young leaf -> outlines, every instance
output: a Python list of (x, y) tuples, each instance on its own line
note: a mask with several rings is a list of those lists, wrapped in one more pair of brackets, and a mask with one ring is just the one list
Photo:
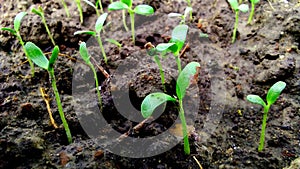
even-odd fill
[(94, 36), (96, 36), (96, 32), (92, 31), (77, 31), (73, 34), (75, 35), (82, 34), (86, 34)]
[(184, 44), (186, 39), (188, 28), (188, 26), (186, 25), (179, 25), (177, 26), (173, 29), (171, 38), (170, 43), (176, 43), (176, 49), (174, 46), (170, 47), (170, 49), (173, 53), (178, 52), (180, 51)]
[(168, 101), (172, 101), (174, 102), (177, 100), (172, 97), (168, 95), (163, 93), (158, 92), (156, 93), (152, 93), (146, 96), (143, 101), (141, 105), (141, 112), (143, 117), (146, 118), (150, 117), (156, 108), (162, 104)]
[(99, 17), (96, 22), (95, 27), (96, 32), (99, 33), (102, 29), (105, 21), (107, 17), (108, 13), (104, 13), (100, 16)]
[(247, 98), (248, 101), (252, 103), (262, 105), (264, 108), (266, 105), (266, 104), (260, 96), (256, 95), (248, 95)]
[(14, 27), (15, 31), (19, 31), (21, 25), (21, 21), (23, 17), (28, 13), (26, 12), (21, 12), (17, 14), (14, 20)]
[(246, 13), (244, 12), (248, 12), (249, 8), (247, 4), (242, 4), (240, 5), (239, 5), (238, 9), (243, 12)]
[(50, 60), (49, 59), (49, 64), (48, 69), (51, 68), (53, 68), (53, 64), (54, 64), (58, 56), (59, 52), (59, 47), (57, 46), (56, 45), (52, 51), (52, 54)]
[(125, 4), (130, 8), (132, 7), (132, 0), (121, 0), (121, 2)]
[(95, 5), (91, 2), (87, 0), (83, 0), (84, 2), (91, 6), (95, 9), (97, 9)]
[(228, 1), (231, 6), (233, 10), (237, 11), (238, 9), (238, 5), (239, 5), (237, 0), (228, 0)]
[(185, 67), (179, 75), (176, 82), (176, 93), (179, 100), (182, 100), (185, 95), (186, 90), (190, 84), (191, 78), (197, 77), (198, 70), (197, 72), (197, 70), (200, 66), (200, 64), (196, 62), (190, 62), (190, 63), (185, 66)]
[(122, 47), (122, 43), (121, 45), (117, 40), (109, 38), (108, 38), (104, 40), (106, 40), (106, 41), (115, 45), (119, 47), (120, 49)]
[(32, 8), (31, 12), (32, 12), (40, 16), (41, 17), (43, 17), (43, 12), (41, 7), (37, 8), (39, 9)]
[(16, 35), (16, 31), (13, 29), (5, 27), (1, 28), (1, 30), (5, 31), (9, 31), (11, 34)]
[(187, 17), (192, 10), (192, 8), (190, 7), (186, 7), (184, 14), (185, 17)]
[(45, 69), (48, 70), (49, 61), (48, 60), (39, 47), (35, 45), (35, 44), (31, 42), (27, 42), (25, 45), (25, 48), (27, 52), (28, 56), (34, 63), (40, 67)]
[(125, 4), (125, 3), (119, 1), (111, 3), (108, 7), (108, 10), (119, 10), (128, 9), (129, 8), (128, 5)]
[(141, 15), (150, 15), (154, 13), (154, 10), (151, 6), (147, 5), (139, 5), (135, 7), (134, 12)]
[(169, 17), (171, 18), (176, 17), (181, 17), (183, 15), (179, 13), (169, 13), (168, 16)]
[(90, 57), (87, 49), (86, 44), (85, 42), (81, 42), (79, 50), (80, 52), (80, 54), (84, 61), (88, 64), (90, 63)]
[(270, 105), (274, 103), (277, 99), (281, 93), (284, 88), (286, 87), (286, 83), (282, 81), (279, 81), (277, 82), (268, 90), (267, 97), (266, 97), (268, 105)]
[(157, 45), (156, 48), (157, 51), (162, 52), (167, 50), (172, 46), (176, 44), (174, 43), (161, 43)]

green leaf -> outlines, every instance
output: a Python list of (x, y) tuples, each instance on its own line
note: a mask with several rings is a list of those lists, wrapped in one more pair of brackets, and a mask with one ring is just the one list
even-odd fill
[(102, 13), (104, 14), (100, 15), (96, 22), (95, 27), (96, 32), (99, 33), (100, 33), (100, 32), (102, 29), (105, 21), (107, 17), (108, 13)]
[(177, 100), (175, 99), (169, 95), (162, 93), (158, 92), (156, 93), (152, 93), (146, 96), (143, 101), (141, 105), (141, 112), (143, 117), (146, 118), (150, 117), (156, 108), (162, 104), (168, 101), (172, 101), (174, 102)]
[[(156, 46), (156, 50), (159, 52), (162, 52), (167, 50), (174, 45), (176, 44), (174, 43), (161, 43)], [(177, 49), (177, 46), (176, 47)]]
[(259, 3), (260, 0), (251, 0), (251, 2), (253, 2), (255, 4)]
[(56, 45), (52, 51), (52, 53), (51, 57), (49, 61), (49, 64), (48, 69), (51, 68), (53, 68), (53, 65), (58, 57), (59, 51), (59, 47)]
[(91, 2), (87, 0), (83, 0), (84, 2), (91, 6), (95, 9), (97, 10), (96, 6)]
[(267, 94), (267, 97), (266, 97), (268, 105), (272, 105), (278, 98), (282, 91), (286, 86), (286, 83), (282, 81), (279, 81), (275, 83), (269, 90)]
[(39, 9), (33, 8), (32, 8), (31, 12), (32, 12), (40, 16), (41, 17), (43, 17), (43, 12), (41, 7), (37, 8)]
[(247, 98), (248, 101), (252, 103), (262, 105), (264, 108), (266, 105), (266, 104), (260, 96), (256, 95), (248, 95)]
[(188, 28), (188, 26), (186, 25), (179, 25), (177, 26), (173, 29), (171, 38), (170, 43), (176, 43), (177, 47), (175, 48), (173, 45), (170, 49), (174, 54), (175, 50), (177, 53), (180, 51), (184, 44), (186, 39)]
[(49, 61), (48, 60), (44, 54), (43, 53), (41, 49), (33, 43), (32, 42), (28, 42), (25, 44), (25, 48), (29, 58), (37, 65), (40, 67), (45, 69), (48, 70)]
[(245, 13), (248, 12), (249, 8), (249, 6), (245, 4), (240, 4), (242, 5), (239, 5), (238, 9), (243, 12)]
[(239, 5), (237, 0), (228, 0), (228, 1), (231, 6), (233, 10), (237, 11), (238, 9), (238, 7)]
[(122, 47), (122, 43), (121, 45), (117, 40), (109, 38), (105, 39), (106, 41), (115, 45), (119, 47)]
[(122, 10), (130, 8), (128, 6), (128, 5), (125, 4), (125, 3), (119, 1), (111, 3), (108, 7), (108, 10)]
[(11, 34), (16, 35), (16, 31), (13, 29), (5, 27), (1, 28), (1, 30), (5, 31), (9, 31)]
[(121, 0), (121, 2), (125, 4), (130, 8), (132, 7), (132, 0)]
[(186, 7), (184, 14), (185, 17), (189, 16), (190, 12), (192, 12), (192, 8), (190, 7)]
[(179, 100), (182, 100), (184, 98), (186, 90), (189, 86), (191, 81), (196, 80), (198, 79), (194, 79), (198, 77), (198, 71), (197, 71), (200, 66), (200, 64), (196, 62), (190, 62), (190, 63), (185, 66), (185, 67), (179, 75), (176, 82), (176, 93)]
[(88, 64), (90, 63), (90, 57), (87, 49), (86, 44), (85, 42), (81, 42), (79, 50), (80, 52), (80, 54), (84, 61)]
[(21, 25), (21, 21), (23, 17), (28, 13), (26, 12), (21, 12), (17, 14), (14, 20), (14, 27), (15, 31), (19, 31)]
[(96, 32), (92, 31), (77, 31), (73, 34), (75, 35), (82, 34), (86, 34), (94, 36), (96, 36)]
[(150, 15), (154, 13), (154, 10), (151, 6), (147, 5), (139, 5), (135, 7), (134, 11), (136, 14), (145, 15)]

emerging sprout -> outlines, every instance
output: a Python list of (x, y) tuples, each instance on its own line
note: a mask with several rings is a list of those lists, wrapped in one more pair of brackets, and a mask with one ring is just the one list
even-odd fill
[(238, 24), (239, 11), (246, 12), (250, 9), (249, 8), (248, 5), (244, 4), (239, 5), (238, 1), (236, 0), (228, 0), (228, 1), (232, 8), (235, 12), (235, 21), (233, 33), (232, 39), (232, 43), (234, 43), (236, 38), (236, 35)]
[(181, 24), (185, 24), (186, 19), (190, 12), (192, 12), (192, 8), (190, 7), (186, 7), (185, 12), (184, 10), (184, 14), (176, 13), (170, 13), (169, 12), (168, 17), (172, 18), (174, 17), (178, 18), (177, 17), (181, 19), (180, 25)]
[(102, 29), (103, 29), (103, 26), (108, 14), (106, 13), (104, 13), (99, 17), (98, 18), (95, 25), (95, 31), (77, 31), (73, 34), (75, 35), (80, 34), (88, 34), (94, 36), (96, 38), (103, 55), (105, 63), (107, 64), (107, 59), (104, 48), (103, 47), (101, 38), (100, 34)]
[(28, 53), (28, 55), (33, 62), (40, 67), (48, 71), (51, 80), (52, 88), (54, 92), (58, 108), (59, 114), (66, 132), (67, 138), (69, 143), (72, 143), (72, 136), (67, 122), (65, 118), (65, 117), (61, 103), (60, 97), (57, 89), (55, 76), (54, 73), (54, 64), (57, 58), (59, 53), (59, 49), (58, 46), (55, 46), (52, 52), (52, 54), (50, 60), (48, 60), (39, 47), (37, 47), (34, 43), (30, 42), (27, 42), (25, 45), (26, 50)]
[(83, 13), (81, 5), (81, 0), (75, 0), (77, 7), (80, 17), (80, 22), (82, 25), (83, 21)]
[(247, 98), (248, 101), (253, 103), (256, 104), (262, 105), (264, 108), (263, 118), (262, 125), (261, 133), (260, 137), (260, 141), (258, 149), (259, 152), (263, 150), (264, 146), (265, 137), (265, 133), (267, 118), (270, 107), (278, 98), (282, 91), (286, 86), (286, 83), (281, 81), (278, 81), (269, 89), (266, 97), (267, 103), (267, 105), (260, 96), (256, 95), (248, 95)]
[[(98, 11), (97, 3), (98, 4), (99, 4), (99, 0), (97, 1), (95, 5), (91, 2), (87, 0), (83, 0), (83, 1), (95, 9), (96, 13), (99, 18), (100, 14)], [(100, 9), (103, 14), (102, 4), (100, 0)]]
[(186, 65), (186, 66), (179, 75), (177, 79), (176, 88), (176, 93), (178, 100), (177, 100), (173, 97), (167, 94), (158, 92), (156, 93), (152, 93), (146, 96), (143, 101), (141, 105), (141, 113), (144, 118), (146, 118), (150, 117), (156, 108), (162, 104), (168, 101), (174, 102), (178, 101), (179, 105), (179, 116), (181, 120), (184, 140), (184, 151), (186, 154), (190, 154), (190, 148), (189, 144), (187, 126), (184, 112), (183, 103), (183, 99), (185, 95), (186, 91), (186, 90), (190, 84), (190, 80), (191, 81), (197, 80), (198, 74), (198, 69), (200, 66), (200, 64), (196, 62), (192, 62)]
[(80, 45), (80, 49), (79, 49), (81, 57), (82, 57), (86, 64), (90, 67), (93, 72), (96, 85), (96, 89), (99, 103), (100, 104), (100, 108), (102, 111), (102, 102), (101, 95), (99, 89), (99, 85), (97, 75), (97, 73), (93, 65), (90, 61), (90, 56), (87, 49), (85, 41), (84, 43), (83, 41)]
[(54, 46), (56, 45), (52, 35), (47, 25), (46, 20), (44, 14), (44, 12), (41, 6), (39, 6), (38, 9), (33, 8), (32, 11), (34, 13), (40, 16), (47, 32), (49, 37), (50, 38), (52, 43)]
[(70, 16), (69, 10), (65, 1), (63, 0), (61, 0), (62, 3), (67, 15), (67, 17), (71, 17)]
[(14, 29), (6, 27), (1, 28), (1, 30), (8, 31), (15, 36), (16, 36), (20, 43), (27, 58), (31, 68), (31, 72), (33, 78), (34, 75), (34, 65), (32, 61), (28, 55), (28, 54), (24, 45), (24, 41), (23, 41), (19, 30), (21, 26), (21, 21), (23, 17), (28, 13), (25, 12), (21, 12), (17, 14), (14, 20)]
[(122, 44), (117, 41), (117, 40), (109, 38), (107, 38), (106, 41), (117, 46), (119, 50), (122, 48)]
[(191, 0), (186, 0), (188, 5), (188, 6), (191, 10), (188, 10), (188, 11), (190, 14), (190, 21), (192, 21), (192, 8)]
[(251, 10), (248, 20), (248, 24), (250, 24), (252, 20), (254, 14), (255, 6), (259, 1), (260, 0), (250, 0), (251, 2)]
[[(154, 13), (154, 9), (151, 6), (147, 5), (140, 5), (136, 6), (133, 10), (132, 5), (132, 0), (122, 0), (120, 1), (114, 2), (109, 5), (108, 8), (110, 10), (127, 10), (130, 16), (131, 21), (131, 25), (132, 37), (133, 43), (135, 43), (135, 38), (134, 21), (134, 16), (135, 14), (146, 15), (146, 16), (150, 15)], [(123, 17), (123, 22), (125, 26), (126, 24), (125, 17)]]

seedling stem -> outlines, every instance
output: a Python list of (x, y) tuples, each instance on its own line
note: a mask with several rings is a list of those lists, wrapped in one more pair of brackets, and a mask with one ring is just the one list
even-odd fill
[(70, 17), (70, 14), (67, 6), (65, 1), (63, 0), (61, 0), (61, 1), (63, 5), (68, 18)]
[(157, 64), (159, 68), (161, 78), (161, 82), (165, 92), (166, 92), (165, 82), (165, 78), (163, 70), (162, 65), (158, 56), (156, 55), (155, 54), (154, 59)]
[(122, 10), (122, 18), (124, 27), (127, 32), (128, 30), (128, 28), (126, 22), (126, 11), (124, 10)]
[(182, 99), (179, 99), (179, 107), (180, 111), (179, 114), (182, 125), (182, 129), (184, 140), (184, 151), (186, 154), (190, 154), (190, 149), (188, 137), (187, 123), (186, 122), (185, 115), (183, 107)]
[(233, 33), (232, 39), (232, 43), (234, 43), (236, 39), (236, 35), (238, 24), (238, 19), (239, 11), (235, 11), (235, 21)]

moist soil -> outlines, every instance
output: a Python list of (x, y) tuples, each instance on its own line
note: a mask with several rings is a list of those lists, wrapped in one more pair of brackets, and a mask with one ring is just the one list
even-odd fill
[[(300, 50), (300, 6), (297, 0), (275, 2), (261, 1), (256, 6), (254, 18), (251, 25), (247, 25), (248, 13), (240, 13), (236, 42), (232, 44), (231, 39), (235, 16), (228, 3), (220, 0), (192, 0), (193, 11), (192, 20), (185, 23), (189, 26), (187, 41), (188, 45), (181, 57), (182, 67), (192, 61), (200, 62), (201, 67), (198, 78), (198, 82), (189, 89), (186, 97), (188, 100), (185, 105), (189, 128), (189, 139), (191, 146), (191, 155), (185, 155), (180, 135), (180, 125), (173, 125), (178, 116), (175, 104), (167, 104), (165, 111), (154, 120), (146, 121), (141, 125), (140, 104), (146, 95), (155, 91), (163, 91), (158, 68), (151, 56), (147, 55), (146, 43), (150, 42), (154, 45), (168, 41), (173, 28), (180, 23), (180, 19), (168, 18), (168, 13), (174, 12), (183, 13), (187, 5), (185, 1), (134, 1), (134, 6), (138, 4), (148, 4), (155, 8), (155, 15), (147, 17), (136, 15), (136, 43), (132, 43), (130, 31), (125, 31), (122, 23), (120, 11), (109, 12), (105, 28), (105, 32), (101, 34), (108, 59), (108, 65), (104, 62), (99, 48), (94, 39), (87, 35), (72, 35), (79, 30), (92, 30), (97, 19), (94, 9), (82, 2), (84, 19), (84, 23), (80, 23), (79, 16), (75, 2), (67, 1), (71, 16), (67, 18), (60, 1), (30, 0), (17, 2), (8, 0), (0, 4), (1, 16), (1, 27), (13, 27), (13, 20), (16, 14), (22, 11), (28, 11), (21, 24), (21, 36), (25, 42), (32, 41), (45, 52), (51, 52), (53, 46), (39, 17), (31, 13), (30, 9), (39, 5), (43, 7), (48, 25), (60, 50), (61, 55), (55, 65), (55, 73), (65, 115), (73, 137), (73, 143), (68, 144), (65, 132), (60, 119), (47, 71), (35, 67), (35, 77), (30, 77), (30, 68), (18, 40), (8, 32), (0, 31), (0, 168), (151, 168), (155, 169), (176, 168), (287, 168), (300, 154), (300, 74), (299, 70)], [(148, 146), (145, 154), (139, 154), (142, 158), (126, 157), (109, 150), (109, 145), (121, 143), (122, 139), (111, 140), (109, 144), (105, 135), (91, 134), (86, 129), (97, 127), (100, 123), (99, 113), (91, 113), (90, 110), (99, 109), (95, 90), (85, 91), (79, 88), (91, 87), (83, 78), (90, 70), (81, 59), (78, 50), (79, 41), (86, 41), (100, 80), (102, 100), (102, 110), (100, 114), (110, 128), (101, 129), (101, 134), (113, 129), (125, 137), (140, 138), (150, 138), (169, 131), (179, 138), (179, 143), (159, 154), (151, 156), (146, 152), (157, 152), (169, 143), (165, 140), (157, 140), (154, 145)], [(268, 116), (265, 147), (262, 152), (257, 152), (262, 118), (262, 107), (249, 103), (246, 99), (247, 94), (256, 94), (265, 98), (268, 89), (278, 80), (285, 81), (287, 85), (280, 97), (271, 108)], [(177, 67), (172, 55), (162, 60), (164, 71), (166, 75), (166, 94), (175, 95)], [(41, 95), (40, 86), (50, 98), (50, 105), (53, 117), (59, 127), (55, 129), (50, 122), (45, 102)], [(120, 48), (103, 40), (110, 37), (122, 44)], [(102, 67), (110, 76), (106, 76), (97, 67)], [(105, 0), (103, 6), (106, 12), (109, 1)], [(126, 109), (128, 117), (124, 116), (122, 108)], [(79, 104), (83, 100), (88, 100), (87, 104)], [(134, 146), (128, 144), (128, 152)], [(129, 17), (127, 17), (128, 26), (130, 27)], [(292, 168), (299, 168), (295, 164)]]

